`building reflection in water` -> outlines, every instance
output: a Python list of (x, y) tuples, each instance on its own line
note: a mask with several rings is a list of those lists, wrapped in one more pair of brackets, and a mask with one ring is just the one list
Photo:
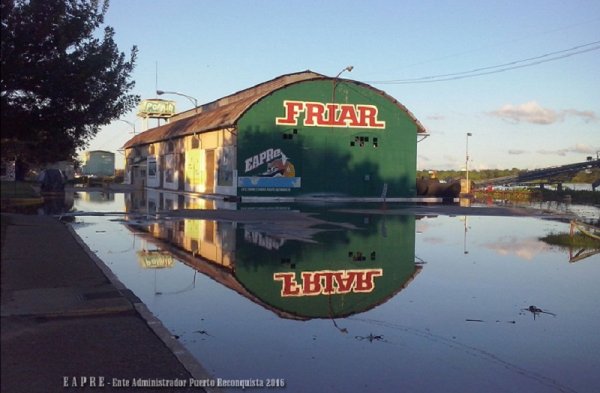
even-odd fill
[[(335, 213), (328, 211), (316, 225), (309, 227), (295, 227), (291, 222), (265, 223), (202, 220), (190, 218), (155, 220), (131, 220), (126, 226), (156, 248), (153, 254), (143, 256), (143, 265), (152, 268), (162, 264), (167, 265), (165, 251), (184, 263), (284, 318), (304, 320), (315, 318), (339, 318), (367, 311), (389, 300), (409, 284), (422, 268), (422, 263), (415, 263), (415, 215), (389, 216), (360, 213)], [(139, 213), (138, 217), (151, 215), (168, 207), (188, 209), (193, 208), (210, 209), (215, 207), (213, 201), (189, 200), (182, 195), (157, 193), (137, 200), (133, 196), (127, 203), (129, 213)]]
[(87, 202), (101, 203), (108, 202), (115, 202), (115, 197), (114, 193), (104, 192), (77, 192), (77, 197), (81, 200)]

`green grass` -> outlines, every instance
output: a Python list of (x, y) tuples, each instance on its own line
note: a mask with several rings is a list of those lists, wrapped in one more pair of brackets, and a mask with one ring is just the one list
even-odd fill
[(12, 199), (35, 198), (39, 198), (40, 194), (33, 189), (32, 183), (26, 182), (20, 182), (2, 181), (1, 184), (0, 194), (2, 199)]
[(25, 182), (19, 182), (1, 181), (1, 201), (0, 210), (3, 212), (9, 212), (27, 214), (34, 214), (37, 208), (43, 203), (43, 199), (39, 193), (31, 186), (35, 183)]
[(545, 242), (545, 243), (563, 248), (567, 248), (571, 247), (589, 249), (593, 250), (596, 249), (600, 249), (600, 241), (580, 233), (576, 233), (572, 236), (567, 233), (552, 233), (539, 239)]
[(570, 196), (572, 203), (583, 204), (587, 204), (600, 205), (600, 192), (596, 191), (577, 190), (565, 190), (561, 191), (549, 190), (543, 189), (545, 190), (538, 190), (541, 194), (542, 199), (545, 201), (564, 201), (565, 197)]
[(524, 202), (543, 201), (554, 201), (565, 202), (567, 196), (570, 197), (569, 203), (596, 205), (600, 205), (600, 192), (596, 191), (574, 190), (567, 190), (559, 191), (535, 188), (537, 189), (495, 190), (491, 192), (487, 192), (483, 190), (479, 190), (474, 193), (477, 198), (483, 200), (489, 197), (499, 200), (518, 201)]

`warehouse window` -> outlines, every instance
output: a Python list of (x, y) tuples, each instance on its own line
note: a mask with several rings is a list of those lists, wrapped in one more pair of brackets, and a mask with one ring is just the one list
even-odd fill
[(379, 146), (379, 142), (377, 137), (373, 137), (372, 139), (367, 136), (355, 136), (353, 140), (350, 141), (350, 146), (353, 147), (357, 146), (359, 147), (363, 147), (368, 146), (369, 141), (372, 141), (372, 146), (376, 148)]

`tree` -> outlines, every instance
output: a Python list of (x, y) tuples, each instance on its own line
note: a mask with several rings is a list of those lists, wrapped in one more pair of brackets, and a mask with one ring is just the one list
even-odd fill
[(104, 27), (103, 35), (96, 31), (102, 26), (108, 6), (108, 0), (2, 0), (0, 12), (2, 28), (1, 49), (0, 108), (3, 157), (14, 155), (31, 164), (36, 164), (75, 158), (78, 149), (84, 148), (103, 126), (120, 117), (134, 107), (139, 101), (139, 96), (130, 93), (135, 83), (130, 79), (137, 53), (137, 46), (132, 48), (128, 59), (118, 49), (114, 41), (114, 30), (110, 27)]

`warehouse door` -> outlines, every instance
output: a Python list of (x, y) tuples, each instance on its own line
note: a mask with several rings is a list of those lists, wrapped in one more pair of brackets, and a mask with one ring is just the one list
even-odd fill
[(205, 188), (207, 193), (214, 193), (215, 173), (215, 150), (206, 150), (205, 158), (206, 178)]

